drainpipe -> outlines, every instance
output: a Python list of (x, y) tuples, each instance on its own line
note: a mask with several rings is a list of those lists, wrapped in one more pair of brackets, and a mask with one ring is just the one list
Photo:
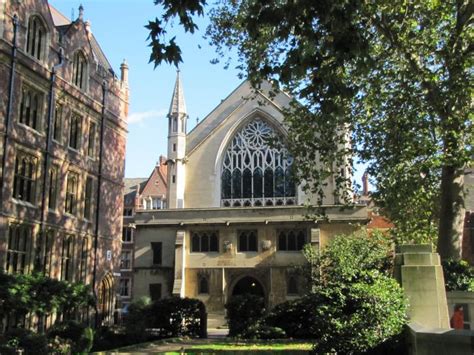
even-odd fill
[[(102, 172), (103, 152), (105, 121), (106, 102), (107, 88), (107, 82), (104, 80), (102, 84), (102, 101), (101, 124), (100, 134), (99, 151), (98, 181), (98, 185), (96, 199), (97, 202), (95, 220), (94, 243), (94, 258), (93, 279), (93, 283), (92, 287), (96, 301), (98, 299), (96, 290), (97, 276), (98, 249), (99, 229), (99, 223), (101, 195)], [(95, 311), (95, 325), (97, 328), (99, 321), (99, 314), (96, 302)]]
[[(46, 131), (46, 147), (44, 155), (43, 174), (43, 184), (41, 204), (40, 234), (43, 237), (39, 240), (45, 240), (44, 238), (46, 230), (45, 223), (47, 213), (46, 198), (47, 192), (49, 192), (49, 186), (52, 182), (48, 180), (49, 175), (52, 138), (52, 132), (53, 116), (55, 105), (55, 97), (54, 90), (55, 82), (58, 70), (64, 65), (63, 54), (63, 49), (60, 47), (59, 54), (59, 63), (53, 66), (51, 73), (50, 82), (49, 101)], [(40, 257), (40, 253), (37, 253), (36, 267), (41, 267)], [(38, 249), (40, 250), (41, 244)]]
[(13, 97), (14, 93), (14, 83), (16, 68), (17, 40), (17, 34), (19, 22), (18, 16), (15, 14), (13, 17), (13, 35), (11, 55), (11, 62), (10, 75), (9, 88), (7, 108), (6, 115), (4, 123), (5, 130), (4, 137), (4, 142), (2, 162), (2, 173), (0, 177), (0, 200), (2, 204), (1, 208), (3, 211), (3, 205), (4, 199), (3, 197), (5, 174), (7, 158), (8, 145), (10, 133), (10, 123)]

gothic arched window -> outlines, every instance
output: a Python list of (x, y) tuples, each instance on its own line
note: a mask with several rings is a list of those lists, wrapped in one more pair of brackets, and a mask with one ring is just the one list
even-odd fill
[(221, 193), (222, 205), (227, 207), (256, 206), (293, 205), (296, 201), (296, 191), (292, 171), (293, 158), (284, 146), (281, 138), (269, 124), (261, 119), (256, 119), (245, 125), (235, 136), (224, 154), (221, 176)]
[(26, 52), (33, 57), (39, 60), (42, 60), (44, 55), (43, 54), (44, 48), (46, 48), (45, 40), (46, 36), (46, 29), (39, 17), (35, 16), (31, 16), (28, 23), (28, 28), (26, 46)]
[(87, 87), (87, 61), (85, 55), (80, 50), (75, 53), (73, 61), (73, 84), (79, 88), (85, 90)]

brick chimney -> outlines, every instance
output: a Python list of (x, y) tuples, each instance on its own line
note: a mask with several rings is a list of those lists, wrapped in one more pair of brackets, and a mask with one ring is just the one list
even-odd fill
[(367, 171), (363, 173), (362, 178), (362, 196), (367, 196), (369, 193), (369, 176), (367, 172)]

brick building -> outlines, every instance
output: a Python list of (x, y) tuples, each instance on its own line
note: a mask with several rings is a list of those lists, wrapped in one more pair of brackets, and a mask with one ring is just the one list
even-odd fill
[(126, 138), (126, 119), (128, 112), (128, 66), (122, 63), (120, 79), (114, 72), (94, 36), (89, 22), (84, 20), (84, 9), (80, 6), (78, 18), (72, 22), (43, 0), (29, 1), (1, 0), (0, 5), (0, 130), (2, 134), (0, 145), (1, 166), (0, 267), (11, 273), (26, 273), (39, 270), (54, 278), (72, 281), (81, 281), (92, 286), (98, 301), (98, 315), (101, 322), (110, 321), (115, 304), (115, 286), (114, 271), (118, 273), (122, 230), (123, 181)]
[[(162, 155), (148, 178), (128, 178), (124, 179), (125, 190), (124, 191), (124, 203), (122, 243), (120, 270), (119, 293), (121, 297), (121, 303), (123, 308), (129, 303), (133, 296), (134, 274), (140, 270), (140, 267), (134, 267), (133, 261), (134, 257), (135, 233), (136, 228), (135, 219), (135, 215), (138, 210), (159, 210), (167, 207), (166, 197), (167, 189), (167, 170), (166, 159)], [(151, 298), (156, 299), (161, 298), (161, 287), (152, 285), (149, 286)]]

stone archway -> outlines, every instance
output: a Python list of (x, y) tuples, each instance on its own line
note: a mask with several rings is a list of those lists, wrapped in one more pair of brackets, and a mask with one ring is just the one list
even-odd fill
[(111, 273), (108, 273), (101, 281), (98, 288), (97, 307), (99, 314), (98, 324), (105, 324), (111, 322), (113, 314), (115, 297), (114, 293), (114, 279)]
[(241, 295), (246, 294), (250, 294), (262, 297), (262, 298), (266, 299), (264, 289), (260, 281), (255, 278), (251, 276), (245, 276), (238, 280), (235, 284), (232, 289), (231, 296)]

